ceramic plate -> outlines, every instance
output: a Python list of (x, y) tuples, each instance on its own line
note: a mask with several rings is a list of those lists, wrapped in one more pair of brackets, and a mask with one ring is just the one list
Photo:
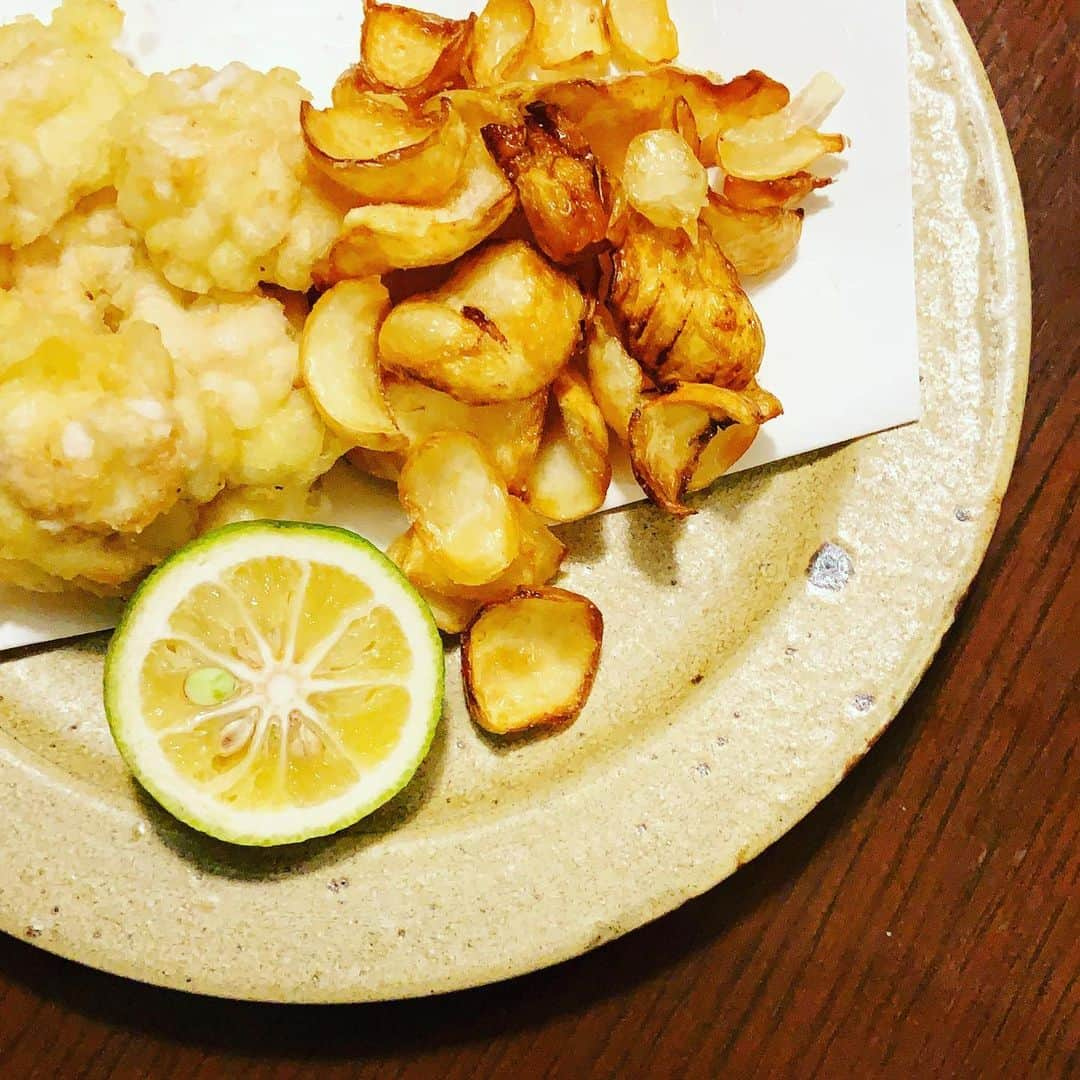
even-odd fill
[(188, 832), (140, 795), (122, 768), (108, 736), (99, 701), (103, 637), (22, 654), (0, 666), (0, 928), (78, 961), (149, 982), (223, 996), (282, 1001), (361, 1001), (434, 993), (504, 978), (577, 955), (674, 908), (719, 882), (791, 827), (834, 787), (889, 723), (927, 667), (986, 550), (1013, 461), (1025, 392), (1031, 322), (1026, 239), (1015, 173), (999, 114), (963, 24), (949, 0), (914, 0), (909, 11), (923, 421), (918, 425), (730, 479), (684, 528), (646, 507), (604, 516), (574, 527), (568, 587), (585, 590), (605, 612), (608, 630), (604, 667), (586, 717), (566, 734), (509, 750), (483, 740), (465, 717), (452, 656), (448, 715), (423, 773), (401, 798), (360, 827), (337, 838), (275, 853), (238, 851)]

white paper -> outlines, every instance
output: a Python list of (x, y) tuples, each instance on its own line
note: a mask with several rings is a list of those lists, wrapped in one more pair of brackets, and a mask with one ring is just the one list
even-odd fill
[[(828, 70), (846, 87), (846, 95), (825, 126), (852, 138), (834, 186), (811, 198), (797, 258), (776, 276), (749, 288), (765, 327), (768, 345), (760, 381), (785, 403), (785, 416), (767, 425), (739, 468), (750, 468), (909, 422), (920, 416), (915, 308), (905, 0), (711, 0), (671, 0), (670, 8), (682, 35), (680, 63), (730, 77), (756, 66), (797, 90), (817, 71)], [(299, 71), (306, 85), (324, 101), (336, 75), (357, 58), (360, 0), (185, 0), (128, 0), (125, 45), (144, 70), (165, 70), (194, 63), (217, 67), (238, 59), (256, 67), (287, 66)], [(0, 651), (108, 628), (115, 617), (112, 605), (71, 602), (0, 589)], [(352, 479), (341, 469), (330, 479), (336, 520), (384, 545), (402, 530), (403, 518), (385, 487)], [(623, 506), (643, 497), (622, 462), (606, 508)], [(0, 20), (28, 12), (45, 18), (54, 5), (47, 0), (0, 0)], [(471, 7), (466, 0), (434, 0), (431, 6), (448, 15), (462, 15)]]

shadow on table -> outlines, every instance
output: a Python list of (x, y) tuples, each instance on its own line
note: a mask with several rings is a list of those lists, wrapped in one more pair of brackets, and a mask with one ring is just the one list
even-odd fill
[(922, 724), (925, 699), (932, 698), (949, 667), (957, 633), (948, 635), (939, 657), (910, 702), (845, 783), (777, 843), (727, 881), (665, 917), (591, 953), (549, 969), (493, 986), (430, 999), (357, 1006), (285, 1006), (223, 1001), (149, 987), (81, 967), (0, 935), (0, 971), (35, 995), (108, 1024), (171, 1043), (258, 1057), (276, 1056), (331, 1061), (420, 1052), (423, 1048), (481, 1042), (541, 1025), (562, 1015), (578, 1013), (597, 1002), (631, 992), (636, 986), (658, 977), (732, 931), (773, 895), (784, 892), (804, 874), (820, 849), (849, 823), (878, 788), (898, 774)]

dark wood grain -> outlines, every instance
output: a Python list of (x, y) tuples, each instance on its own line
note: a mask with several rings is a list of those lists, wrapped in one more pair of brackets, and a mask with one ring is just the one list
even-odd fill
[(1080, 867), (1077, 667), (1080, 637), (1078, 474), (1080, 295), (1077, 206), (1080, 30), (1074, 0), (961, 0), (960, 6), (988, 67), (1015, 149), (1028, 211), (1035, 293), (1035, 340), (1030, 397), (1018, 464), (988, 560), (930, 672), (896, 722), (844, 785), (786, 838), (724, 885), (665, 919), (582, 959), (505, 985), (433, 1001), (359, 1008), (301, 1009), (225, 1004), (141, 987), (66, 963), (12, 939), (0, 938), (0, 1077), (293, 1077), (316, 1065), (320, 1076), (456, 1077), (517, 1076), (1063, 1077), (1080, 1074)]

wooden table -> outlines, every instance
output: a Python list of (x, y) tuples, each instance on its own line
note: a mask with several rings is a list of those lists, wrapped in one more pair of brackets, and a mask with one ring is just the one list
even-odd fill
[(1031, 392), (1016, 472), (989, 557), (925, 681), (890, 730), (839, 790), (776, 846), (720, 887), (661, 921), (575, 962), (501, 986), (431, 1001), (371, 1007), (308, 1009), (228, 1004), (142, 987), (61, 961), (12, 938), (0, 937), (0, 1077), (292, 1077), (314, 1063), (320, 1076), (732, 1076), (1063, 1077), (1080, 1070), (1080, 766), (1077, 761), (1080, 587), (1073, 566), (1080, 542), (1080, 448), (1074, 433), (1080, 409), (1077, 179), (1080, 174), (1077, 21), (1073, 0), (961, 0), (960, 6), (987, 65), (1015, 147), (1028, 210), (1035, 289), (1035, 338)]

